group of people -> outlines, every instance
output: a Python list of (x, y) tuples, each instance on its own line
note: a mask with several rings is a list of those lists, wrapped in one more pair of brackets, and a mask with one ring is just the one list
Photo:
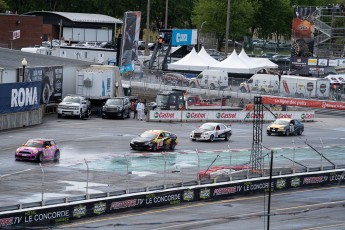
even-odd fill
[(136, 101), (132, 101), (131, 108), (134, 114), (133, 117), (133, 119), (142, 120), (144, 119), (145, 113), (145, 103), (143, 103), (140, 99), (139, 101), (135, 100)]

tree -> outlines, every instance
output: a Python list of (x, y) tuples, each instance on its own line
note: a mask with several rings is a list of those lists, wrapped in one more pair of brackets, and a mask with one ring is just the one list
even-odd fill
[[(226, 22), (227, 12), (223, 9), (227, 9), (227, 1), (221, 0), (199, 0), (195, 2), (195, 6), (193, 10), (192, 19), (193, 24), (200, 28), (201, 24), (205, 21), (207, 21), (203, 28), (203, 31), (215, 33), (218, 43), (217, 49), (220, 50), (222, 44), (225, 37), (226, 29)], [(242, 39), (244, 35), (248, 35), (249, 33), (250, 24), (253, 19), (254, 13), (254, 9), (251, 4), (249, 0), (231, 0), (230, 19), (230, 27), (229, 29), (230, 33), (229, 37), (235, 40)]]
[(8, 4), (7, 6), (6, 2), (3, 1), (5, 0), (0, 0), (0, 12), (4, 12), (9, 9)]

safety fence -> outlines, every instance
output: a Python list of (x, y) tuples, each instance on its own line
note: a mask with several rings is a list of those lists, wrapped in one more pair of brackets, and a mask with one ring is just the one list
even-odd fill
[(325, 146), (320, 138), (320, 143), (309, 143), (299, 138), (291, 142), (292, 148), (273, 149), (269, 150), (263, 145), (261, 153), (256, 153), (262, 163), (259, 170), (252, 167), (253, 159), (250, 149), (231, 149), (229, 145), (227, 149), (216, 151), (208, 151), (196, 150), (169, 152), (147, 152), (124, 154), (115, 154), (104, 157), (96, 155), (92, 158), (88, 158), (81, 162), (61, 158), (59, 163), (49, 162), (37, 165), (33, 163), (32, 168), (19, 172), (15, 169), (0, 177), (0, 193), (4, 199), (0, 200), (0, 212), (4, 211), (56, 204), (101, 197), (107, 197), (111, 195), (129, 194), (160, 189), (177, 188), (193, 185), (218, 183), (222, 181), (234, 181), (246, 179), (265, 177), (269, 174), (271, 154), (273, 151), (273, 175), (289, 175), (295, 173), (303, 173), (345, 168), (345, 146)]

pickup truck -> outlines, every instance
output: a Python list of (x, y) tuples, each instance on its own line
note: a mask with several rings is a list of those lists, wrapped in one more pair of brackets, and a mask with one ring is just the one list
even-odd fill
[(59, 103), (57, 111), (58, 115), (58, 118), (62, 118), (64, 116), (70, 116), (79, 117), (80, 119), (87, 118), (90, 116), (91, 112), (91, 104), (89, 100), (83, 96), (75, 95), (68, 95)]

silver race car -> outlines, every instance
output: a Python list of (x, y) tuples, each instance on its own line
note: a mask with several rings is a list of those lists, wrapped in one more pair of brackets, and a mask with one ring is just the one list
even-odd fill
[(190, 137), (192, 141), (201, 140), (206, 140), (212, 142), (215, 140), (220, 138), (226, 140), (224, 141), (229, 141), (231, 134), (232, 136), (232, 131), (230, 125), (226, 125), (222, 123), (204, 123), (204, 124), (199, 127), (199, 128), (194, 130), (190, 133)]

